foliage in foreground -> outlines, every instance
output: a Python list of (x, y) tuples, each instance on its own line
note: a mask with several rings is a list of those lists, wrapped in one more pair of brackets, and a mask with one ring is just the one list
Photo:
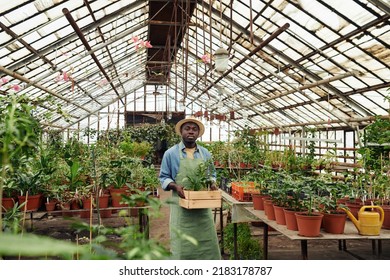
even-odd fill
[[(237, 223), (237, 247), (238, 259), (243, 260), (249, 260), (262, 259), (263, 255), (262, 248), (258, 240), (257, 240), (252, 237), (249, 225), (246, 223)], [(230, 222), (224, 229), (225, 243), (224, 241), (225, 247), (229, 252), (230, 254), (230, 259), (234, 258), (234, 224)]]

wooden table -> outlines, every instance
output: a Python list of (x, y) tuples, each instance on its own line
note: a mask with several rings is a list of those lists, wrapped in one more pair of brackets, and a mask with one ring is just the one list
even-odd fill
[[(307, 242), (310, 240), (339, 240), (339, 249), (347, 252), (359, 259), (362, 258), (351, 253), (346, 250), (346, 240), (373, 240), (373, 250), (377, 252), (378, 259), (380, 256), (382, 251), (381, 246), (381, 240), (386, 240), (390, 239), (390, 230), (382, 229), (381, 228), (380, 235), (376, 236), (368, 236), (360, 235), (354, 225), (351, 221), (347, 220), (345, 227), (344, 234), (333, 234), (325, 232), (321, 229), (320, 236), (316, 237), (306, 237), (298, 235), (298, 231), (294, 231), (287, 229), (285, 225), (281, 225), (277, 224), (275, 220), (269, 220), (265, 214), (263, 210), (254, 210), (253, 207), (245, 207), (245, 211), (246, 210), (254, 215), (264, 222), (263, 235), (263, 241), (264, 259), (268, 259), (268, 227), (271, 227), (291, 240), (299, 240), (301, 243), (301, 251), (302, 259), (308, 259), (308, 253)], [(376, 250), (376, 243), (374, 242), (378, 242), (378, 250)]]

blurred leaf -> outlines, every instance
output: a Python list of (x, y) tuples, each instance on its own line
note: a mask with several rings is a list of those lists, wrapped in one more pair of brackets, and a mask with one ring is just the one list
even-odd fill
[(19, 254), (22, 256), (32, 256), (36, 257), (45, 256), (59, 256), (65, 258), (72, 258), (73, 254), (80, 253), (78, 254), (84, 253), (85, 249), (72, 243), (54, 239), (46, 237), (39, 236), (31, 234), (17, 235), (5, 233), (0, 234), (0, 255), (5, 256), (18, 256)]

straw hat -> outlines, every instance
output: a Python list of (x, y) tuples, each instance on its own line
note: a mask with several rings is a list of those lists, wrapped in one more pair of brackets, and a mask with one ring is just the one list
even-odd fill
[(197, 137), (201, 137), (204, 134), (205, 128), (202, 122), (197, 119), (193, 117), (188, 117), (186, 118), (181, 120), (176, 124), (175, 128), (175, 132), (179, 135), (181, 135), (181, 133), (180, 131), (183, 124), (190, 122), (197, 124), (199, 128), (199, 136)]

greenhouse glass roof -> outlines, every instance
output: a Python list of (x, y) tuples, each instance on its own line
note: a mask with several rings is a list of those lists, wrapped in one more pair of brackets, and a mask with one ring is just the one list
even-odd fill
[[(50, 99), (39, 106), (37, 114), (51, 113), (44, 126), (63, 129), (87, 127), (114, 112), (135, 111), (155, 111), (164, 112), (185, 111), (187, 115), (196, 115), (220, 125), (227, 123), (238, 128), (248, 127), (256, 129), (311, 126), (333, 128), (364, 126), (373, 120), (373, 116), (389, 115), (390, 61), (390, 0), (269, 0), (219, 0), (211, 1), (179, 0), (175, 1), (87, 0), (62, 1), (58, 0), (4, 0), (0, 6), (0, 94), (24, 94), (33, 99)], [(215, 52), (219, 47), (228, 51), (229, 67), (221, 73), (215, 69)]]

